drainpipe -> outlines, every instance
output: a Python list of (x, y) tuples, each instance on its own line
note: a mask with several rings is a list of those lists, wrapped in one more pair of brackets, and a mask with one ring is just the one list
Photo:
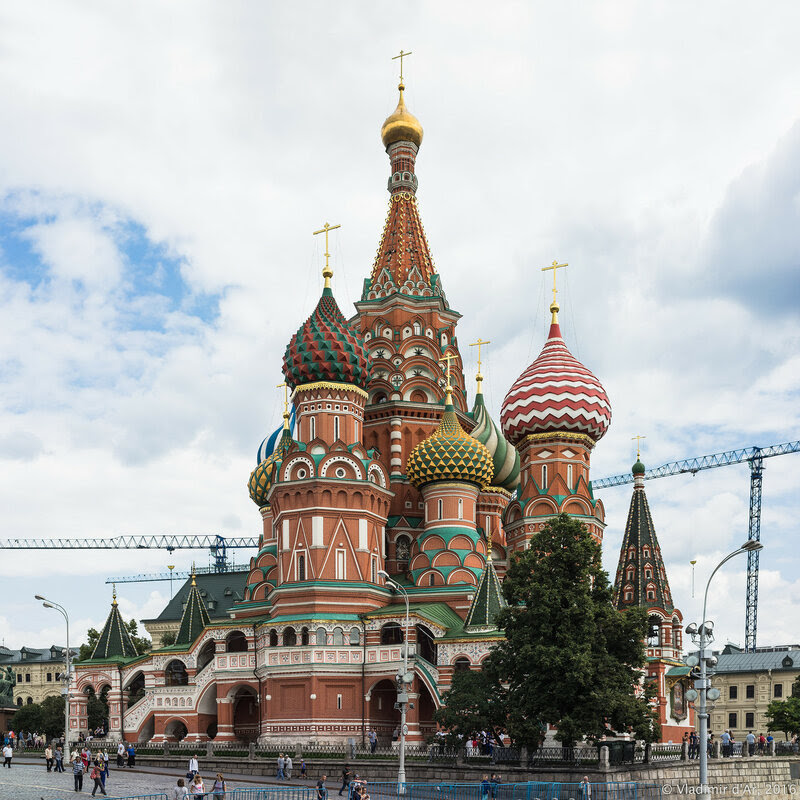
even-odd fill
[(253, 630), (254, 638), (253, 642), (254, 662), (254, 667), (253, 672), (258, 684), (257, 704), (258, 714), (258, 733), (259, 739), (262, 732), (262, 714), (261, 710), (262, 696), (261, 692), (262, 688), (262, 682), (257, 673), (257, 656), (256, 639), (257, 635), (256, 628), (256, 623), (253, 623)]
[(121, 666), (118, 664), (119, 681), (120, 689), (120, 723), (121, 741), (125, 741), (124, 717), (125, 707), (123, 688), (123, 679)]
[(362, 742), (362, 747), (366, 745), (365, 728), (365, 706), (366, 702), (365, 695), (365, 673), (366, 651), (366, 633), (365, 614), (359, 613), (359, 617), (362, 627), (362, 658), (361, 681), (361, 694), (362, 716), (361, 724)]

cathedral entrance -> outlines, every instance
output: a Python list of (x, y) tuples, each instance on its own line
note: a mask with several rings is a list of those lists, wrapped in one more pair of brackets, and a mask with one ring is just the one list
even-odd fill
[(233, 698), (233, 724), (234, 734), (237, 739), (248, 743), (257, 739), (259, 734), (259, 722), (258, 699), (255, 691), (249, 687), (240, 687)]
[(394, 681), (387, 678), (376, 683), (369, 691), (370, 698), (369, 707), (369, 728), (376, 731), (380, 745), (390, 745), (395, 730), (399, 733), (400, 712), (393, 707), (397, 701), (397, 693)]

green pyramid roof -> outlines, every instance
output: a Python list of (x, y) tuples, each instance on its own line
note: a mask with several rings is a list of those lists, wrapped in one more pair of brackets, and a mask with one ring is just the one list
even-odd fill
[(192, 576), (192, 584), (186, 602), (175, 643), (177, 645), (191, 645), (202, 632), (210, 623), (210, 617), (197, 587), (194, 574)]
[(115, 657), (132, 657), (138, 655), (127, 628), (120, 614), (116, 599), (116, 595), (114, 591), (111, 610), (101, 632), (100, 637), (91, 655), (91, 659), (109, 659)]
[(490, 556), (481, 574), (475, 594), (464, 625), (465, 631), (470, 632), (484, 632), (497, 630), (496, 619), (500, 610), (505, 608), (507, 604), (502, 594), (500, 583)]

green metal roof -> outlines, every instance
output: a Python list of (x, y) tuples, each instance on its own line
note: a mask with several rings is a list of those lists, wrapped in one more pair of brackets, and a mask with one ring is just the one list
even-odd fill
[(136, 657), (138, 654), (119, 611), (115, 594), (111, 609), (98, 641), (91, 655), (91, 660)]
[(208, 612), (195, 583), (195, 576), (192, 576), (192, 582), (176, 639), (175, 645), (187, 645), (193, 643), (210, 622)]
[(485, 632), (497, 630), (495, 622), (497, 616), (501, 609), (507, 605), (502, 593), (499, 580), (492, 562), (489, 558), (481, 575), (472, 603), (465, 621), (464, 627), (467, 632)]
[[(435, 624), (447, 630), (462, 630), (464, 623), (460, 616), (446, 604), (438, 603), (409, 603), (409, 614), (414, 614)], [(406, 610), (405, 603), (389, 605), (367, 614), (367, 618), (375, 618), (391, 616), (404, 616)]]
[[(230, 609), (239, 601), (243, 600), (243, 589), (250, 571), (249, 569), (217, 573), (203, 573), (195, 576), (197, 588), (211, 619), (228, 619)], [(181, 621), (191, 587), (191, 577), (175, 593), (172, 599), (155, 620), (146, 621)]]

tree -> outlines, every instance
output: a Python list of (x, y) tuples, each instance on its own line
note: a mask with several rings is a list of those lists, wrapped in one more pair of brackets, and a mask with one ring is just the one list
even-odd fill
[(793, 688), (792, 696), (783, 701), (774, 700), (769, 703), (766, 713), (769, 731), (782, 731), (787, 738), (795, 733), (800, 734), (800, 695), (795, 695)]
[(594, 740), (611, 731), (632, 733), (641, 740), (655, 741), (661, 732), (650, 702), (654, 688), (642, 684), (647, 626), (645, 611), (636, 608), (619, 612), (612, 605), (612, 588), (601, 562), (601, 549), (581, 523), (562, 513), (533, 535), (529, 549), (514, 555), (503, 584), (503, 592), (509, 606), (500, 613), (498, 623), (506, 638), (491, 652), (486, 665), (502, 681), (508, 715), (507, 730), (515, 741), (533, 748), (540, 744), (546, 724), (557, 725), (556, 739), (568, 746), (585, 737)]
[(138, 626), (135, 619), (131, 619), (126, 624), (131, 637), (132, 642), (138, 654), (141, 655), (149, 651), (152, 647), (152, 643), (150, 639), (138, 636)]
[(163, 647), (167, 647), (175, 644), (177, 636), (174, 631), (166, 631), (161, 635), (160, 640), (160, 645)]
[(15, 713), (12, 719), (12, 725), (14, 730), (28, 732), (40, 732), (42, 728), (42, 710), (40, 704), (33, 704), (23, 705)]
[(465, 670), (454, 673), (450, 689), (443, 696), (442, 705), (434, 714), (435, 721), (452, 735), (470, 739), (473, 735), (482, 731), (491, 731), (497, 741), (506, 726), (506, 712), (502, 687), (491, 670), (485, 669), (479, 671)]
[(100, 631), (94, 628), (90, 628), (87, 632), (87, 642), (81, 645), (79, 650), (78, 661), (82, 661), (90, 659), (93, 652), (100, 638)]

